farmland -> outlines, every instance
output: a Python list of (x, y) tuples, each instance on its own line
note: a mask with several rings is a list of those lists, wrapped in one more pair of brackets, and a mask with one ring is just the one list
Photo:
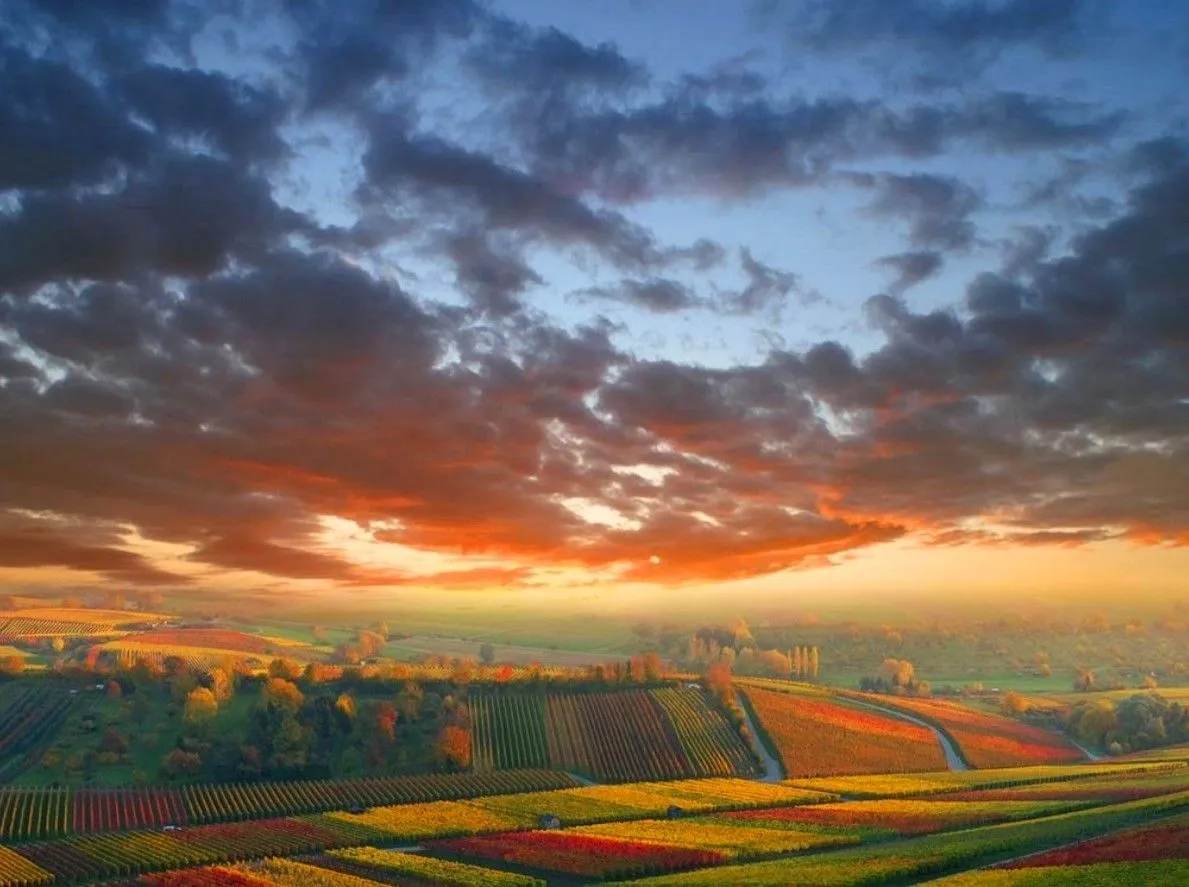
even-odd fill
[[(349, 804), (374, 804), (393, 795), (365, 791), (365, 783), (308, 785), (300, 798), (320, 798), (324, 811), (277, 816), (302, 804), (264, 786), (185, 791), (187, 826), (179, 831), (148, 830), (120, 815), (91, 820), (94, 835), (71, 833), (26, 844), (21, 832), (0, 858), (0, 885), (70, 881), (85, 883), (158, 871), (191, 868), (190, 874), (154, 875), (141, 883), (171, 885), (237, 883), (222, 873), (233, 870), (251, 883), (353, 883), (352, 878), (385, 881), (402, 877), (459, 885), (485, 883), (485, 862), (513, 863), (526, 871), (603, 878), (689, 871), (677, 883), (786, 883), (780, 878), (811, 880), (832, 872), (823, 883), (856, 883), (862, 878), (945, 871), (986, 858), (1055, 846), (1075, 835), (1104, 834), (1189, 808), (1189, 791), (1168, 776), (1185, 767), (1152, 765), (1112, 766), (1097, 765), (939, 774), (1001, 785), (1048, 777), (1056, 784), (1128, 778), (1160, 792), (1142, 800), (1117, 803), (1107, 798), (1005, 800), (963, 797), (959, 780), (952, 781), (953, 794), (901, 800), (852, 801), (793, 785), (770, 785), (739, 779), (708, 779), (530, 790), (561, 774), (501, 773), (463, 778), (454, 786), (406, 780), (406, 799), (432, 794), (458, 800), (427, 800), (374, 806), (359, 814), (342, 809)], [(202, 825), (198, 799), (221, 798), (246, 821)], [(169, 809), (179, 796), (128, 797), (131, 809)], [(535, 884), (534, 875), (500, 871), (489, 883)], [(382, 849), (422, 841), (428, 855), (411, 856)], [(534, 830), (544, 814), (561, 816), (564, 829)], [(273, 799), (274, 808), (250, 802), (249, 787)], [(665, 818), (675, 805), (685, 813), (679, 819)], [(829, 849), (829, 863), (817, 861), (816, 852)]]
[(750, 688), (745, 691), (746, 698), (754, 708), (762, 726), (775, 745), (789, 777), (809, 777), (825, 775), (927, 771), (945, 769), (945, 757), (935, 736), (927, 729), (886, 715), (865, 711), (826, 699), (761, 689)]
[(978, 768), (995, 768), (1047, 763), (1067, 763), (1081, 760), (1085, 755), (1060, 734), (1024, 724), (1002, 716), (977, 711), (967, 706), (947, 701), (895, 698), (889, 701), (878, 696), (874, 701), (903, 710), (935, 724), (952, 738), (969, 764)]
[(489, 770), (510, 767), (552, 766), (585, 774), (601, 782), (624, 782), (644, 779), (755, 774), (757, 764), (743, 739), (700, 690), (666, 688), (653, 690), (622, 690), (611, 693), (556, 693), (480, 692), (474, 695), (472, 709), (476, 770)]

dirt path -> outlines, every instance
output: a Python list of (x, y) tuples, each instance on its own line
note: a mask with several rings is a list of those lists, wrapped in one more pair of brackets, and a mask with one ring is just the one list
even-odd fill
[(752, 715), (749, 702), (740, 693), (741, 699), (740, 706), (749, 735), (752, 747), (764, 765), (764, 772), (762, 776), (757, 777), (757, 781), (772, 784), (781, 782), (784, 777), (784, 770), (780, 761), (769, 752), (765, 744), (760, 738), (756, 723)]
[(873, 710), (901, 720), (921, 726), (931, 731), (940, 743), (944, 753), (948, 769), (952, 771), (967, 771), (971, 769), (961, 755), (955, 744), (942, 732), (932, 725), (925, 721), (901, 711), (871, 703), (854, 700), (850, 700), (852, 704)]

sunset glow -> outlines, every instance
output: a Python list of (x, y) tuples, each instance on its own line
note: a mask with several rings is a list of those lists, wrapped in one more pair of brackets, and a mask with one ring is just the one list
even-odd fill
[(152, 588), (194, 596), (243, 592), (570, 598), (727, 594), (734, 600), (967, 593), (979, 597), (1170, 596), (1189, 574), (1189, 146), (1185, 131), (1185, 47), (1153, 35), (1183, 34), (1146, 1), (1092, 13), (1084, 3), (974, 3), (966, 15), (929, 2), (699, 3), (696, 16), (679, 2), (563, 4), (526, 0), (366, 3), (344, 18), (332, 3), (262, 3), (222, 16), (187, 15), (181, 3), (21, 3), (2, 23), (0, 168), (0, 583), (6, 590)]

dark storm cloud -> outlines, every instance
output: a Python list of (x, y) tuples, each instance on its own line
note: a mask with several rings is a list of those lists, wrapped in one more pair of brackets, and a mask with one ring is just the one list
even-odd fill
[(443, 253), (453, 262), (458, 287), (470, 296), (479, 307), (496, 315), (506, 315), (520, 309), (522, 295), (532, 287), (542, 285), (545, 281), (510, 244), (494, 245), (491, 238), (476, 230), (466, 230), (448, 235), (444, 240)]
[(909, 78), (901, 80), (915, 89), (965, 85), (1007, 51), (1030, 48), (1050, 57), (1067, 57), (1086, 46), (1089, 35), (1101, 32), (1101, 7), (1092, 0), (869, 0), (804, 0), (796, 4), (761, 3), (762, 21), (786, 25), (792, 51), (856, 57), (879, 70), (884, 77), (906, 72)]
[(399, 127), (379, 126), (373, 131), (371, 144), (362, 161), (369, 180), (361, 199), (368, 203), (374, 196), (399, 205), (410, 200), (419, 200), (424, 208), (458, 218), (474, 217), (473, 221), (494, 230), (514, 230), (525, 236), (559, 245), (586, 245), (618, 266), (644, 268), (658, 264), (663, 259), (651, 233), (612, 211), (594, 209), (578, 198), (560, 192), (524, 171), (500, 163), (491, 157), (430, 135), (412, 135)]
[(370, 90), (377, 85), (403, 79), (418, 65), (430, 57), (441, 39), (448, 37), (462, 38), (470, 33), (479, 15), (479, 7), (470, 0), (405, 0), (399, 3), (371, 0), (353, 3), (348, 16), (339, 4), (322, 0), (286, 0), (283, 4), (299, 31), (295, 61), (301, 72), (307, 109), (318, 111), (357, 111)]
[(232, 256), (249, 259), (260, 256), (279, 235), (307, 227), (301, 217), (274, 204), (268, 183), (231, 164), (198, 155), (168, 158), (118, 191), (77, 196), (63, 190), (43, 195), (28, 194), (21, 200), (19, 212), (0, 218), (0, 291), (27, 292), (48, 281), (75, 278), (114, 280), (155, 273), (185, 276), (209, 274), (219, 269)]
[(151, 135), (128, 118), (124, 107), (64, 63), (35, 57), (0, 38), (0, 149), (0, 189), (45, 189), (96, 183), (112, 176), (124, 165), (141, 165), (149, 156), (153, 141)]
[(966, 142), (988, 152), (1016, 152), (1100, 144), (1118, 133), (1124, 116), (1085, 106), (1004, 92), (959, 103), (911, 106), (898, 111), (878, 101), (836, 97), (779, 101), (762, 98), (711, 103), (680, 93), (655, 104), (622, 109), (588, 109), (580, 103), (556, 103), (545, 118), (513, 121), (514, 132), (529, 152), (535, 173), (547, 181), (563, 183), (569, 188), (593, 193), (608, 201), (628, 203), (672, 193), (710, 193), (730, 197), (752, 196), (769, 187), (801, 187), (823, 184), (837, 164), (861, 159), (933, 157)]
[(605, 43), (591, 47), (554, 28), (532, 29), (521, 23), (504, 19), (491, 21), (479, 43), (468, 52), (467, 60), (479, 77), (490, 87), (503, 91), (510, 89), (527, 97), (542, 98), (552, 94), (589, 90), (616, 92), (646, 83), (648, 76), (643, 64), (626, 59), (613, 44)]
[(56, 527), (45, 522), (26, 519), (0, 511), (0, 567), (20, 568), (55, 567), (98, 573), (117, 582), (153, 585), (190, 583), (190, 578), (156, 568), (143, 556), (119, 547), (122, 542), (114, 532), (87, 533), (87, 527), (69, 526)]
[(934, 0), (809, 0), (799, 6), (793, 27), (794, 39), (805, 45), (828, 50), (854, 50), (887, 41), (910, 45), (925, 51), (946, 53), (977, 50), (988, 47), (999, 49), (1024, 43), (1035, 43), (1047, 48), (1055, 48), (1077, 34), (1081, 25), (1080, 19), (1089, 4), (1083, 0), (1009, 0), (1003, 3), (984, 0), (959, 0), (951, 3)]
[[(905, 222), (910, 250), (881, 260), (898, 281), (865, 307), (880, 347), (861, 355), (831, 340), (738, 366), (712, 367), (630, 357), (607, 321), (564, 329), (547, 321), (529, 295), (545, 284), (534, 254), (542, 245), (609, 264), (623, 283), (600, 294), (664, 314), (695, 307), (724, 315), (765, 314), (799, 295), (798, 277), (739, 248), (740, 286), (693, 285), (673, 269), (720, 272), (727, 252), (711, 239), (670, 247), (613, 206), (669, 194), (710, 194), (730, 200), (837, 181), (839, 167), (937, 157), (948, 151), (1031, 152), (1106, 146), (1126, 121), (1096, 108), (1007, 92), (904, 107), (841, 96), (779, 98), (743, 64), (662, 83), (610, 45), (587, 46), (562, 33), (508, 23), (467, 2), (370, 3), (346, 16), (331, 2), (286, 2), (297, 43), (273, 87), (199, 69), (146, 66), (134, 58), (158, 37), (185, 42), (187, 9), (178, 4), (58, 3), (42, 4), (70, 38), (51, 62), (9, 42), (0, 71), (0, 187), (10, 190), (0, 224), (0, 483), (11, 518), (0, 526), (0, 565), (95, 570), (120, 581), (168, 584), (182, 580), (125, 550), (112, 525), (188, 547), (194, 564), (356, 585), (413, 583), (410, 576), (362, 568), (325, 543), (319, 518), (332, 514), (370, 529), (378, 539), (433, 551), (503, 557), (517, 562), (486, 571), (447, 570), (440, 583), (523, 581), (527, 565), (625, 566), (631, 579), (683, 582), (762, 575), (920, 531), (944, 542), (989, 540), (962, 534), (971, 520), (995, 518), (1022, 544), (1071, 544), (1120, 534), (1143, 541), (1189, 541), (1189, 322), (1183, 285), (1189, 274), (1189, 153), (1179, 140), (1155, 140), (1132, 152), (1125, 174), (1135, 186), (1116, 214), (1082, 230), (1062, 252), (1057, 233), (1023, 232), (998, 269), (972, 278), (960, 309), (918, 312), (896, 296), (939, 271), (943, 255), (975, 243), (979, 195), (956, 180), (917, 171), (852, 175), (882, 217)], [(295, 151), (283, 136), (310, 109), (359, 123), (367, 140), (351, 218), (324, 229), (282, 203)], [(1059, 39), (1064, 19), (1022, 6), (891, 4), (869, 8), (869, 25), (918, 46), (939, 38), (960, 49)], [(408, 84), (445, 48), (463, 57), (495, 109), (471, 130), (441, 131)], [(447, 265), (468, 306), (443, 307), (392, 281), (389, 248)], [(589, 525), (563, 504), (570, 498), (609, 506), (636, 523), (612, 530)], [(836, 44), (860, 38), (843, 17), (830, 27)], [(69, 516), (69, 526), (28, 522), (29, 513)], [(102, 51), (72, 56), (90, 38)]]
[(938, 274), (944, 265), (944, 257), (940, 252), (929, 250), (918, 250), (883, 257), (877, 260), (877, 264), (893, 271), (896, 276), (891, 288), (892, 295), (901, 295), (912, 287)]
[(128, 74), (120, 80), (117, 88), (133, 110), (166, 135), (209, 139), (215, 147), (229, 157), (244, 161), (278, 159), (285, 151), (285, 145), (276, 131), (284, 116), (284, 104), (279, 96), (216, 73), (155, 66), (147, 66)]
[(982, 207), (982, 200), (973, 189), (954, 178), (922, 173), (907, 175), (892, 174), (874, 175), (866, 174), (848, 175), (848, 179), (860, 187), (875, 190), (876, 196), (868, 211), (878, 217), (902, 219), (908, 223), (909, 244), (915, 248), (948, 251), (968, 249), (975, 241), (976, 227), (969, 217)]
[(722, 308), (729, 313), (745, 315), (753, 314), (782, 306), (797, 286), (798, 280), (795, 274), (769, 266), (755, 259), (748, 247), (742, 247), (739, 252), (740, 266), (747, 282), (741, 290), (725, 295)]
[(672, 313), (703, 306), (703, 301), (685, 284), (669, 278), (650, 278), (643, 280), (627, 280), (615, 287), (598, 287), (582, 291), (577, 294), (582, 299), (601, 299), (620, 302), (658, 314)]

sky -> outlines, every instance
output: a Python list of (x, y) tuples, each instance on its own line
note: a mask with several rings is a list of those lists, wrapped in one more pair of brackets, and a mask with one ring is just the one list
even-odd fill
[(325, 0), (0, 0), (0, 590), (154, 588), (186, 594), (339, 593), (398, 599), (461, 596), (634, 599), (653, 594), (783, 601), (795, 597), (1174, 595), (1189, 572), (1189, 5), (1171, 0), (603, 0), (362, 0), (345, 6)]

